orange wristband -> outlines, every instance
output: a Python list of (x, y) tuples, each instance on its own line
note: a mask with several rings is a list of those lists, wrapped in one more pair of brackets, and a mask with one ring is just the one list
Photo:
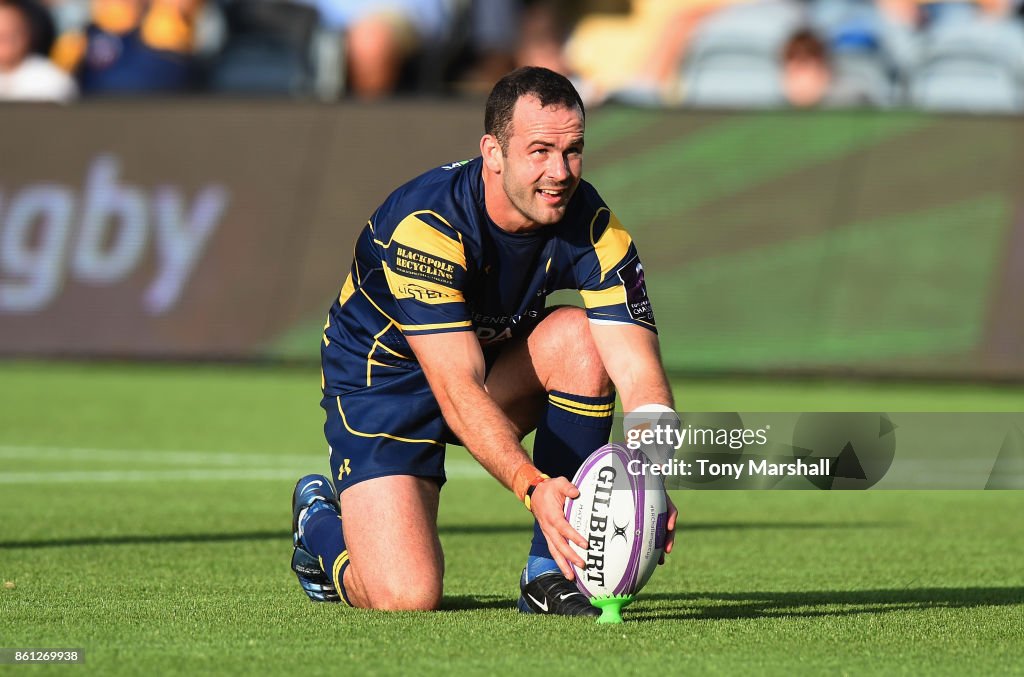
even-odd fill
[(530, 484), (523, 499), (524, 504), (528, 511), (532, 512), (532, 496), (536, 488), (543, 482), (550, 479), (548, 475), (542, 473), (535, 478)]
[(542, 473), (531, 463), (525, 461), (517, 470), (513, 478), (512, 485), (513, 492), (520, 501), (524, 501), (528, 491), (538, 477), (547, 478), (547, 476)]

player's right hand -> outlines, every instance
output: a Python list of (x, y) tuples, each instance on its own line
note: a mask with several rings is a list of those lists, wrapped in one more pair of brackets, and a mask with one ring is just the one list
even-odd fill
[(574, 573), (569, 561), (581, 569), (585, 568), (585, 563), (581, 556), (568, 544), (570, 540), (585, 551), (588, 543), (567, 521), (564, 514), (565, 500), (579, 497), (579, 491), (570, 481), (563, 477), (558, 477), (541, 482), (534, 491), (531, 498), (531, 509), (547, 542), (551, 554), (564, 576), (570, 580), (574, 579)]

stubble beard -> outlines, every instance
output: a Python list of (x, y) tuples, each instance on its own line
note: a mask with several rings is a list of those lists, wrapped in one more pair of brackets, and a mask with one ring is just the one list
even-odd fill
[[(534, 224), (541, 226), (547, 226), (555, 224), (561, 221), (565, 214), (571, 193), (564, 204), (559, 208), (548, 208), (543, 205), (536, 204), (536, 187), (532, 185), (521, 187), (517, 190), (510, 186), (507, 178), (508, 174), (503, 174), (502, 181), (504, 192), (512, 204), (520, 214)], [(570, 187), (566, 187), (567, 193)]]

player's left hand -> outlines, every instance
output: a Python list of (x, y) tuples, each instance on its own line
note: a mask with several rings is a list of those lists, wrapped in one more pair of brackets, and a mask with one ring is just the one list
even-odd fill
[(676, 521), (678, 512), (670, 496), (666, 494), (668, 513), (668, 517), (666, 526), (667, 532), (665, 547), (662, 554), (659, 559), (659, 565), (666, 563), (665, 555), (671, 552), (673, 547), (674, 542)]

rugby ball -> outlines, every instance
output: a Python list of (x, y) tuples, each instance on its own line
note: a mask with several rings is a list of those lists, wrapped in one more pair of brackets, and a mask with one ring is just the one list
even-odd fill
[(665, 545), (668, 513), (667, 498), (662, 480), (659, 476), (643, 474), (640, 469), (643, 463), (650, 463), (642, 452), (617, 444), (607, 444), (587, 458), (572, 480), (581, 495), (566, 502), (565, 515), (571, 526), (587, 540), (589, 548), (585, 551), (569, 542), (587, 564), (582, 570), (573, 565), (577, 586), (582, 593), (593, 599), (614, 596), (633, 595), (644, 587), (657, 565)]

